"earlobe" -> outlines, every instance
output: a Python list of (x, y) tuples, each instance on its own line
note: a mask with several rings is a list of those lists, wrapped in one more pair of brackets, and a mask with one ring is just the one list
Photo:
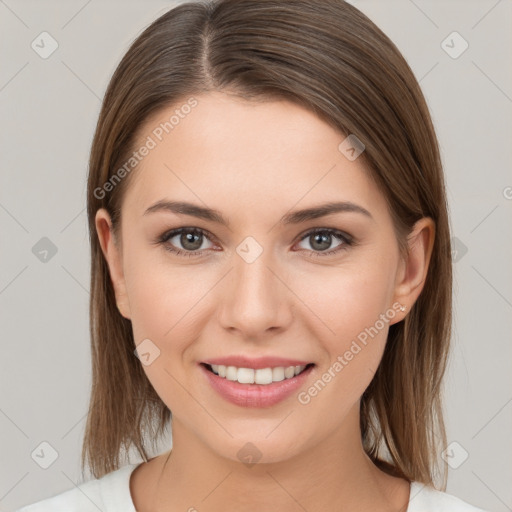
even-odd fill
[(122, 262), (122, 251), (115, 239), (110, 215), (103, 207), (96, 212), (95, 223), (101, 249), (108, 266), (111, 280), (115, 294), (117, 306), (121, 315), (130, 320), (130, 313)]
[[(429, 217), (425, 217), (416, 222), (411, 232), (408, 237), (408, 254), (401, 262), (395, 285), (394, 301), (406, 306), (406, 311), (410, 311), (413, 305), (422, 291), (427, 275), (434, 243), (435, 235), (435, 222)], [(401, 313), (401, 316), (395, 321), (399, 321), (405, 317), (407, 313)]]

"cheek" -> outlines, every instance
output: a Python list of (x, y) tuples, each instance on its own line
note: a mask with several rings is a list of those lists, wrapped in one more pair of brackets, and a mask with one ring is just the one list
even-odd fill
[(389, 289), (382, 273), (369, 271), (360, 273), (341, 271), (333, 274), (329, 280), (312, 280), (307, 283), (308, 297), (307, 305), (315, 314), (309, 314), (308, 329), (325, 355), (317, 376), (309, 388), (303, 389), (297, 399), (310, 412), (309, 419), (329, 415), (335, 424), (341, 422), (350, 409), (360, 398), (372, 380), (382, 358), (386, 343), (389, 326), (389, 320), (393, 318), (395, 311), (389, 308)]
[[(132, 261), (131, 267), (132, 271), (125, 274), (130, 305), (132, 327), (135, 345), (148, 346), (150, 352), (157, 354), (151, 364), (143, 365), (143, 369), (156, 392), (171, 410), (181, 411), (185, 406), (190, 397), (184, 392), (179, 383), (185, 382), (187, 377), (186, 359), (190, 349), (199, 337), (203, 327), (201, 322), (203, 311), (201, 299), (205, 294), (205, 280), (199, 280), (193, 270), (159, 264), (146, 264), (140, 261)], [(149, 344), (144, 340), (152, 340)]]
[(355, 264), (324, 269), (301, 281), (301, 287), (293, 287), (299, 297), (306, 297), (303, 319), (308, 319), (308, 326), (312, 339), (316, 339), (327, 357), (323, 362), (323, 371), (329, 371), (330, 375), (325, 375), (325, 381), (334, 382), (329, 387), (332, 393), (335, 389), (343, 393), (349, 403), (356, 401), (369, 384), (380, 362), (386, 343), (390, 320), (394, 318), (395, 312), (390, 306), (393, 288), (393, 259), (384, 257), (374, 262), (373, 257), (365, 260), (361, 259)]
[(177, 338), (176, 333), (191, 325), (200, 301), (209, 285), (203, 277), (199, 278), (193, 267), (181, 266), (167, 262), (163, 247), (152, 249), (133, 251), (127, 259), (125, 272), (127, 291), (129, 297), (131, 318), (136, 340), (147, 338), (163, 341)]
[(359, 264), (327, 268), (318, 271), (295, 282), (293, 287), (299, 297), (304, 297), (304, 304), (313, 314), (308, 315), (313, 318), (322, 330), (315, 329), (319, 335), (322, 331), (321, 339), (331, 339), (341, 341), (355, 337), (366, 328), (372, 326), (387, 309), (392, 296), (393, 273), (390, 265), (359, 262)]
[(154, 389), (170, 409), (181, 410), (190, 398), (182, 389), (179, 383), (185, 383), (189, 377), (194, 348), (205, 329), (205, 324), (216, 311), (208, 291), (213, 290), (220, 276), (212, 270), (200, 272), (199, 267), (173, 265), (164, 261), (145, 261), (133, 259), (127, 267), (126, 280), (130, 306), (133, 335), (137, 346), (148, 339), (152, 342), (148, 346), (158, 355), (151, 364), (142, 366)]

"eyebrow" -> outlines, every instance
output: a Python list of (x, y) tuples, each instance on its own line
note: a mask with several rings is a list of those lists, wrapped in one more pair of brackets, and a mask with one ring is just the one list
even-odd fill
[[(291, 212), (287, 213), (280, 219), (280, 223), (285, 225), (292, 224), (297, 224), (329, 215), (337, 213), (351, 212), (361, 214), (373, 220), (373, 218), (370, 212), (363, 207), (348, 201), (341, 202), (329, 202), (317, 206)], [(183, 201), (178, 201), (160, 200), (148, 208), (143, 215), (161, 211), (168, 211), (177, 214), (192, 216), (217, 223), (229, 227), (229, 221), (225, 219), (219, 211)]]

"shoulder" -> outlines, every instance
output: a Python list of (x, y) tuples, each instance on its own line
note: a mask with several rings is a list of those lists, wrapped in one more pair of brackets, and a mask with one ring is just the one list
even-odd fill
[(130, 492), (130, 475), (139, 464), (131, 464), (110, 473), (98, 479), (88, 481), (62, 493), (23, 507), (15, 512), (97, 512), (101, 510), (105, 512), (135, 512)]
[(409, 505), (406, 512), (488, 512), (466, 502), (455, 496), (418, 482), (412, 481), (411, 486)]

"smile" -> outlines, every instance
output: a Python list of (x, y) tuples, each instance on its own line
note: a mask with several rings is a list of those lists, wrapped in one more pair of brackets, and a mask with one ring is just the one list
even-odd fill
[(247, 366), (223, 365), (203, 362), (198, 365), (209, 386), (223, 399), (237, 406), (256, 408), (268, 408), (274, 406), (290, 397), (305, 385), (316, 365), (314, 363), (284, 366), (266, 366), (269, 362), (264, 365), (262, 359), (258, 362), (253, 361), (254, 366), (261, 366), (257, 368), (252, 368), (244, 361)]
[(313, 364), (293, 366), (284, 366), (261, 368), (257, 369), (213, 364), (211, 365), (205, 365), (207, 369), (221, 378), (231, 381), (236, 381), (241, 384), (253, 384), (266, 385), (292, 378), (302, 373), (308, 367)]

